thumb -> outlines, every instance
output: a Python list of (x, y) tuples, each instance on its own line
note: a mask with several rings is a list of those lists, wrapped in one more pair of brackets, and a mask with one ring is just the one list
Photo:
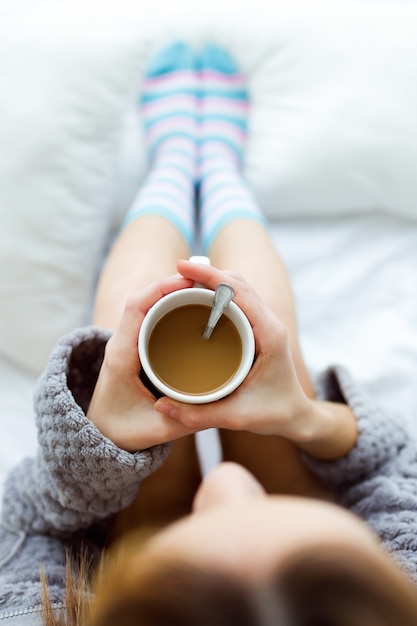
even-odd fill
[(233, 416), (239, 415), (239, 411), (236, 406), (236, 399), (233, 403), (233, 411), (229, 407), (230, 401), (228, 398), (211, 403), (205, 404), (189, 404), (177, 402), (167, 397), (162, 397), (155, 402), (154, 409), (158, 412), (179, 422), (183, 425), (195, 431), (202, 430), (209, 428), (226, 428), (232, 430), (236, 430), (240, 428), (239, 424)]

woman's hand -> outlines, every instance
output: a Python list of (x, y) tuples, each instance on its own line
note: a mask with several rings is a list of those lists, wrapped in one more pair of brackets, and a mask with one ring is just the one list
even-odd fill
[(155, 398), (139, 379), (140, 363), (138, 352), (138, 333), (145, 315), (151, 306), (163, 296), (173, 291), (192, 286), (193, 280), (177, 276), (160, 281), (130, 298), (125, 307), (118, 329), (106, 345), (105, 355), (98, 379), (88, 411), (87, 416), (103, 434), (120, 447), (132, 452), (170, 441), (190, 433), (195, 430), (154, 409)]
[(214, 289), (220, 281), (229, 283), (235, 290), (234, 300), (246, 314), (253, 328), (256, 346), (256, 360), (248, 376), (238, 389), (229, 396), (216, 402), (203, 405), (192, 405), (180, 403), (165, 397), (158, 400), (155, 405), (157, 411), (181, 424), (191, 432), (213, 427), (235, 430), (244, 430), (264, 435), (281, 435), (316, 456), (324, 458), (336, 458), (348, 452), (356, 441), (356, 422), (349, 408), (344, 405), (310, 400), (304, 392), (297, 377), (285, 328), (242, 278), (232, 273), (220, 271), (211, 266), (200, 265), (184, 261), (178, 261), (177, 269), (184, 277), (200, 283), (207, 288)]
[(180, 421), (189, 428), (199, 430), (213, 426), (235, 430), (246, 430), (259, 434), (287, 434), (299, 427), (298, 423), (309, 409), (309, 403), (298, 381), (290, 352), (286, 330), (273, 314), (260, 300), (253, 290), (238, 276), (232, 273), (220, 271), (211, 266), (200, 265), (186, 261), (178, 261), (178, 270), (184, 276), (200, 283), (205, 287), (213, 289), (221, 282), (226, 282), (232, 286), (235, 291), (234, 300), (246, 314), (254, 331), (256, 346), (256, 360), (246, 380), (233, 394), (216, 402), (203, 405), (192, 405), (175, 402), (166, 396), (156, 402), (157, 410)]

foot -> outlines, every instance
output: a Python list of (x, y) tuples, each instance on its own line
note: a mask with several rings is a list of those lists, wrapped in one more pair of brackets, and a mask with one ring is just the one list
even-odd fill
[(205, 254), (209, 254), (217, 235), (231, 222), (244, 219), (263, 224), (265, 220), (240, 171), (243, 159), (247, 125), (248, 99), (243, 76), (227, 52), (216, 46), (210, 45), (203, 50), (198, 61), (200, 102), (199, 113), (199, 141), (198, 158), (199, 166), (198, 177), (201, 245)]
[(168, 151), (183, 152), (194, 155), (196, 146), (197, 114), (197, 75), (194, 67), (195, 63), (192, 49), (186, 43), (178, 42), (170, 45), (157, 54), (149, 65), (144, 77), (141, 104), (141, 111), (143, 118), (145, 133), (151, 158), (156, 158), (161, 152)]
[(207, 45), (202, 51), (198, 60), (198, 71), (200, 104), (199, 127), (200, 159), (206, 159), (211, 155), (218, 156), (223, 155), (239, 166), (242, 162), (247, 129), (247, 114), (249, 106), (244, 78), (227, 52), (215, 45)]
[(170, 222), (178, 231), (185, 241), (190, 251), (193, 245), (195, 230), (195, 195), (196, 173), (197, 119), (197, 77), (194, 67), (194, 56), (190, 47), (184, 43), (174, 43), (157, 54), (149, 66), (144, 77), (141, 101), (141, 110), (150, 159), (150, 171), (124, 221), (124, 225), (143, 216), (159, 216)]

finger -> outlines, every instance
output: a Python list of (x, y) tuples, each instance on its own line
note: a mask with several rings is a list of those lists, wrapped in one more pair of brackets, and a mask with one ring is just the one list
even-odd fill
[(222, 281), (227, 273), (218, 269), (211, 265), (202, 264), (185, 260), (179, 260), (177, 263), (177, 269), (183, 276), (201, 284), (205, 287), (214, 290), (218, 284), (218, 283)]
[(194, 405), (177, 402), (167, 397), (159, 398), (154, 405), (154, 409), (158, 412), (180, 423), (185, 427), (194, 431), (203, 430), (209, 428), (226, 428), (230, 430), (239, 430), (244, 419), (243, 406), (242, 408), (235, 393), (233, 402), (228, 398), (209, 404)]
[(137, 293), (129, 297), (127, 301), (118, 327), (111, 341), (112, 358), (120, 360), (120, 367), (131, 368), (134, 364), (138, 372), (140, 366), (138, 352), (138, 334), (144, 318), (149, 309), (160, 299), (172, 292), (192, 286), (192, 281), (182, 276), (173, 276), (154, 283)]
[(146, 449), (159, 444), (173, 441), (187, 435), (194, 434), (195, 430), (185, 426), (180, 422), (155, 411), (151, 410), (148, 414), (141, 412), (140, 417), (133, 426), (132, 431), (126, 439), (129, 439), (129, 446), (132, 451), (140, 449)]
[(230, 271), (220, 270), (212, 266), (200, 264), (183, 260), (181, 260), (177, 262), (177, 270), (184, 276), (202, 284), (205, 288), (215, 289), (220, 282), (225, 282), (231, 285), (235, 292), (233, 300), (241, 308), (248, 318), (254, 332), (256, 342), (257, 352), (263, 352), (271, 347), (271, 337), (284, 338), (286, 334), (285, 328), (279, 322), (276, 317), (268, 307), (264, 304), (251, 286), (239, 275)]
[[(146, 449), (160, 444), (169, 442), (194, 432), (193, 430), (187, 428), (180, 422), (155, 411), (153, 407), (153, 399), (143, 398), (139, 396), (129, 405), (123, 405), (123, 398), (113, 404), (110, 419), (98, 426), (102, 433), (120, 448), (133, 452)], [(113, 418), (119, 416), (117, 420)]]

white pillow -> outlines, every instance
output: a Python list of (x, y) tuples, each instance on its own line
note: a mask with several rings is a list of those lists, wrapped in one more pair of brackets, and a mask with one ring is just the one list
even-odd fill
[(0, 354), (22, 367), (37, 373), (43, 368), (49, 351), (58, 337), (72, 328), (86, 322), (94, 283), (112, 220), (111, 194), (124, 112), (133, 101), (144, 56), (144, 44), (135, 34), (101, 19), (84, 23), (82, 11), (52, 14), (35, 3), (1, 16), (0, 25), (0, 186)]
[(340, 5), (322, 6), (311, 3), (308, 8), (277, 11), (274, 20), (265, 17), (252, 20), (252, 38), (256, 45), (262, 40), (263, 56), (258, 51), (256, 59), (248, 45), (241, 55), (247, 68), (253, 105), (245, 174), (270, 219), (332, 216), (380, 211), (387, 214), (417, 219), (417, 115), (417, 36), (417, 6)]

